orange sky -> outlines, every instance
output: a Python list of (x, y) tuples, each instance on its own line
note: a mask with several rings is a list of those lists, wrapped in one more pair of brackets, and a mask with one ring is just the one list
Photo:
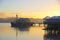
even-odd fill
[(42, 11), (37, 10), (35, 11), (30, 11), (25, 13), (23, 12), (6, 12), (0, 13), (0, 17), (4, 17), (2, 18), (7, 17), (15, 17), (16, 15), (16, 13), (19, 17), (23, 17), (34, 18), (44, 18), (46, 16), (60, 16), (60, 7), (56, 6), (53, 7)]
[[(13, 0), (9, 1), (5, 1), (2, 3), (2, 7), (0, 7), (1, 8), (3, 9), (1, 10), (0, 11), (0, 18), (13, 17), (15, 17), (16, 13), (19, 17), (23, 17), (27, 18), (25, 17), (30, 18), (44, 18), (46, 16), (60, 16), (60, 6), (59, 1), (55, 0), (48, 0), (44, 1), (40, 0), (34, 0), (36, 1), (32, 0), (31, 1), (29, 0), (27, 3), (27, 0), (25, 1), (20, 1), (16, 0), (14, 1), (16, 2), (12, 2), (15, 0), (12, 1)], [(21, 2), (23, 3), (20, 3)], [(10, 3), (11, 3), (11, 4), (10, 5)]]

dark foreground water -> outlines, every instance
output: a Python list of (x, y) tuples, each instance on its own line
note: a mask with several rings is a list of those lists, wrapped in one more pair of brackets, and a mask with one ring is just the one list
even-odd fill
[[(60, 40), (60, 36), (56, 36), (56, 35), (50, 35), (50, 34), (47, 34), (47, 32), (41, 29), (43, 29), (43, 26), (40, 26), (40, 27), (38, 25), (37, 26), (31, 27), (30, 28), (21, 28), (21, 29), (17, 29), (17, 31), (16, 31), (16, 28), (13, 28), (11, 27), (10, 23), (0, 23), (0, 40)], [(17, 33), (16, 32), (17, 32)]]

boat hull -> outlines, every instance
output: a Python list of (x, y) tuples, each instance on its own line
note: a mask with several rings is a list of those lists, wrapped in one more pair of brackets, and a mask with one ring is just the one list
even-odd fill
[(28, 27), (32, 26), (32, 23), (19, 23), (11, 22), (11, 27)]

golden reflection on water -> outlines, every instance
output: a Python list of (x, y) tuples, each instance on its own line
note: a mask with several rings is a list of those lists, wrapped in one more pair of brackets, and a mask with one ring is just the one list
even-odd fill
[(42, 36), (40, 35), (44, 34), (44, 33), (43, 29), (42, 31), (43, 27), (31, 27), (29, 33), (29, 34), (33, 35), (37, 35), (35, 34)]
[[(10, 23), (5, 24), (7, 23), (3, 23), (1, 24), (0, 22), (0, 40), (17, 40), (15, 39), (20, 40), (60, 40), (60, 34), (55, 34), (54, 32), (52, 35), (50, 31), (47, 31), (49, 32), (42, 30), (44, 29), (43, 25), (40, 26), (36, 25), (29, 28), (25, 28), (27, 29), (23, 28), (17, 29), (17, 33), (18, 32), (16, 37), (16, 28), (12, 27), (11, 27)], [(22, 29), (23, 29), (23, 30), (22, 31)]]
[(11, 26), (6, 26), (2, 25), (4, 26), (0, 26), (0, 33), (1, 31), (0, 35), (4, 35), (9, 36), (7, 35), (11, 36), (9, 35), (15, 35), (15, 33), (16, 33), (14, 28), (9, 27)]
[[(40, 39), (43, 40), (43, 36), (44, 36), (44, 30), (42, 30), (43, 29), (43, 27), (36, 26), (36, 27), (35, 26), (34, 27), (30, 27), (27, 31), (24, 30), (25, 31), (17, 30), (18, 31), (18, 39), (21, 39), (21, 40), (27, 39), (27, 40), (33, 40), (34, 39), (34, 40), (37, 40), (38, 39), (40, 40)], [(1, 33), (0, 33), (0, 36), (10, 36), (10, 37), (13, 36), (16, 37), (16, 29), (11, 27), (11, 26), (9, 26), (9, 24), (6, 25), (0, 26), (0, 31)], [(7, 25), (8, 25), (8, 26)]]

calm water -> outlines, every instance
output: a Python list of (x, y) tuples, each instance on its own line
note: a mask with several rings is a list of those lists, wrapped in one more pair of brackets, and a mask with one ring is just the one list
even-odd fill
[[(26, 29), (24, 28), (24, 29), (17, 29), (17, 31), (16, 31), (16, 28), (13, 28), (11, 27), (10, 23), (0, 23), (0, 40), (59, 40), (59, 37), (57, 38), (56, 37), (55, 38), (50, 36), (48, 36), (48, 34), (46, 34), (46, 31), (42, 30), (44, 28), (41, 26), (39, 27), (39, 26), (34, 26), (34, 27), (26, 28)], [(16, 33), (17, 32), (17, 33)]]

